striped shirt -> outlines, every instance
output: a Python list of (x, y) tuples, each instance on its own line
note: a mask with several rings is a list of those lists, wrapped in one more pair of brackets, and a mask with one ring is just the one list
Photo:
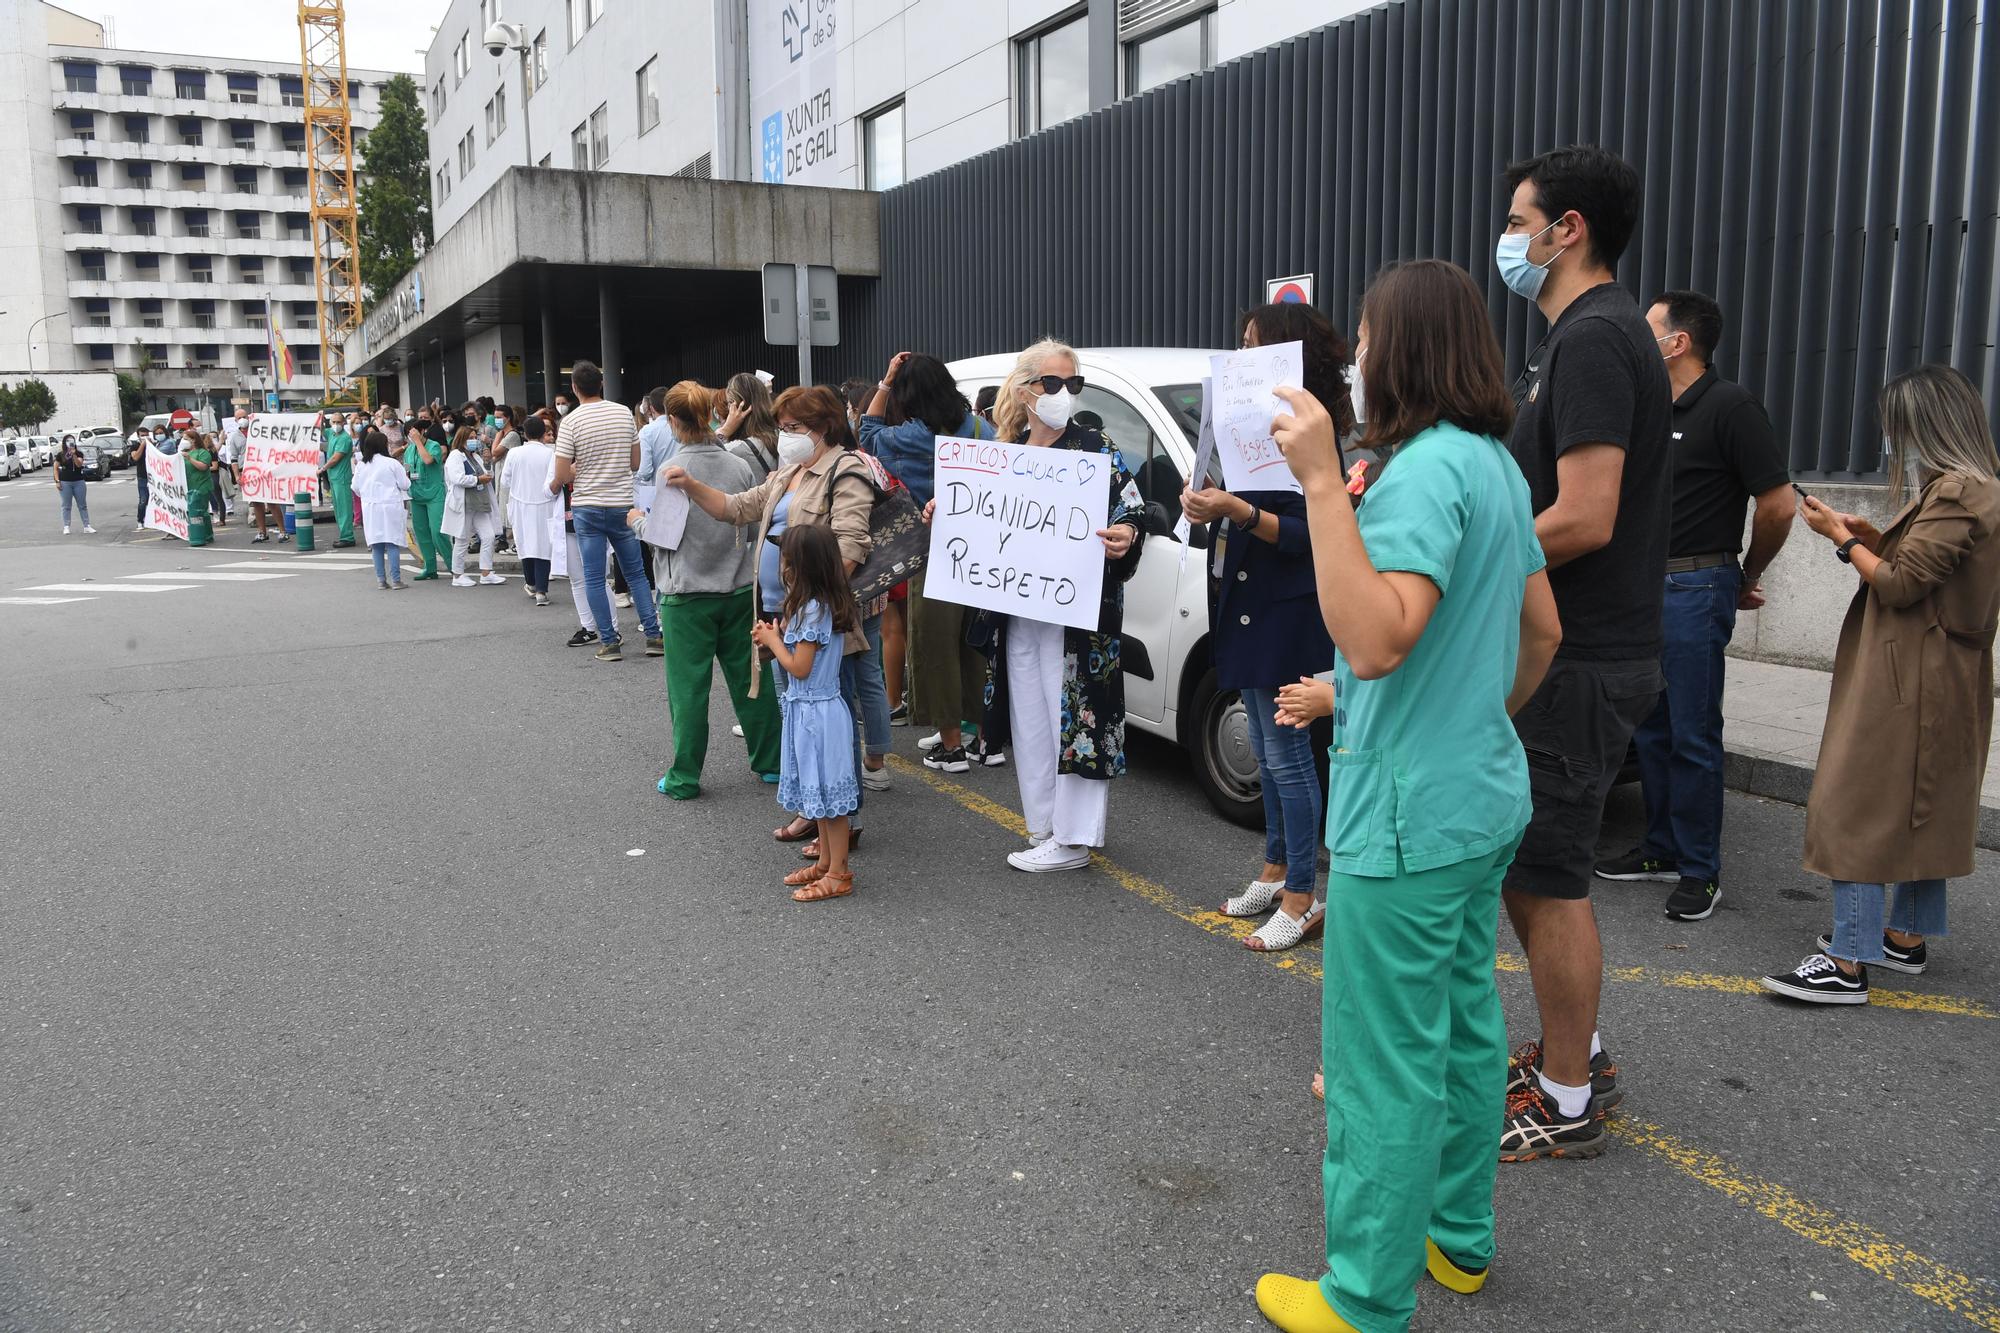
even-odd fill
[(632, 451), (638, 436), (630, 408), (605, 400), (580, 404), (562, 418), (555, 448), (556, 457), (572, 460), (576, 470), (571, 506), (631, 508), (634, 502)]

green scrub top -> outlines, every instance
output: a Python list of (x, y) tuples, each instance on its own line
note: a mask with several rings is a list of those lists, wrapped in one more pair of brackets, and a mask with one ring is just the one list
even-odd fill
[[(195, 506), (195, 500), (206, 500), (213, 488), (216, 474), (210, 470), (202, 470), (191, 466), (186, 469), (187, 486), (191, 511)], [(187, 451), (187, 459), (212, 466), (215, 460), (215, 454), (206, 448)]]
[(1360, 533), (1375, 569), (1423, 574), (1437, 584), (1441, 597), (1423, 633), (1401, 668), (1376, 681), (1358, 680), (1344, 656), (1336, 660), (1336, 703), (1326, 839), (1335, 872), (1384, 878), (1456, 864), (1503, 848), (1525, 828), (1532, 807), (1524, 753), (1505, 706), (1515, 676), (1525, 579), (1545, 566), (1523, 474), (1499, 440), (1440, 423), (1397, 448), (1357, 510)]
[(330, 459), (336, 454), (344, 455), (339, 463), (329, 464), (328, 471), (330, 476), (346, 477), (350, 474), (353, 460), (351, 437), (344, 430), (330, 429), (327, 434), (326, 455)]
[(424, 463), (415, 443), (409, 443), (404, 452), (403, 461), (411, 478), (410, 499), (419, 501), (442, 500), (445, 493), (443, 466), (446, 447), (425, 439), (425, 443), (435, 461), (428, 464)]

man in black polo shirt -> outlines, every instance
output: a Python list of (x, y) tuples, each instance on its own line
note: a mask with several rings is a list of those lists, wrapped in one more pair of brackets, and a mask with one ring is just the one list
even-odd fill
[(1515, 164), (1504, 174), (1511, 196), (1495, 263), (1512, 292), (1535, 302), (1552, 327), (1521, 376), (1510, 450), (1527, 478), (1564, 637), (1542, 686), (1515, 717), (1529, 772), (1534, 811), (1503, 885), (1503, 902), (1528, 957), (1541, 1023), (1541, 1038), (1519, 1049), (1510, 1070), (1500, 1149), (1502, 1161), (1598, 1154), (1608, 1142), (1602, 1116), (1618, 1099), (1616, 1069), (1596, 1033), (1603, 953), (1588, 895), (1603, 807), (1636, 726), (1651, 712), (1660, 689), (1661, 572), (1667, 556), (1670, 389), (1652, 329), (1613, 272), (1640, 214), (1640, 178), (1622, 158), (1594, 146), (1571, 146)]
[[(1629, 853), (1596, 867), (1603, 879), (1676, 883), (1664, 906), (1668, 919), (1697, 922), (1710, 916), (1719, 897), (1719, 857), (1724, 805), (1723, 696), (1726, 647), (1739, 609), (1755, 609), (1765, 601), (1757, 581), (1790, 534), (1796, 504), (1784, 455), (1763, 406), (1744, 387), (1718, 377), (1709, 366), (1724, 329), (1723, 313), (1711, 297), (1692, 291), (1668, 291), (1657, 298), (1646, 316), (1659, 342), (1675, 397), (1672, 414), (1674, 505), (1664, 591), (1662, 668), (1666, 687), (1654, 711), (1635, 733), (1649, 825), (1644, 842)], [(1745, 502), (1756, 497), (1748, 554), (1741, 559)]]

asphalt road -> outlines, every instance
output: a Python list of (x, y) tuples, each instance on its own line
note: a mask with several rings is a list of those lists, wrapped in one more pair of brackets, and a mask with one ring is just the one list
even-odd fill
[[(53, 489), (0, 483), (0, 596), (85, 599), (0, 607), (6, 802), (0, 825), (0, 1330), (1198, 1330), (1263, 1328), (1249, 1291), (1264, 1268), (1314, 1274), (1320, 1249), (1317, 949), (1272, 962), (1246, 952), (1206, 908), (1255, 865), (1261, 841), (1211, 816), (1176, 750), (1143, 740), (1114, 796), (1106, 867), (1040, 878), (1009, 871), (1012, 769), (928, 781), (907, 765), (868, 807), (854, 899), (800, 908), (776, 884), (795, 859), (768, 836), (780, 816), (717, 710), (704, 798), (672, 805), (653, 792), (668, 733), (658, 662), (597, 663), (563, 644), (574, 618), (506, 588), (378, 590), (366, 572), (312, 567), (231, 527), (210, 551), (132, 538), (128, 486), (104, 488), (96, 538), (56, 536)], [(1700, 927), (1663, 921), (1660, 886), (1601, 886), (1609, 963), (1604, 1025), (1629, 1093), (1605, 1158), (1502, 1167), (1495, 1275), (1478, 1297), (1423, 1290), (1417, 1328), (2000, 1330), (2000, 1140), (1989, 1091), (2000, 1043), (1997, 864), (1983, 853), (1928, 976), (1884, 980), (1904, 1003), (1826, 1012), (1749, 994), (1745, 979), (1797, 961), (1829, 919), (1828, 889), (1797, 869), (1801, 811), (1731, 796), (1723, 908)], [(1501, 987), (1515, 1037), (1533, 1036), (1531, 997), (1503, 925)], [(1606, 845), (1630, 839), (1638, 804), (1618, 795)], [(252, 581), (137, 579), (186, 573), (286, 573)]]

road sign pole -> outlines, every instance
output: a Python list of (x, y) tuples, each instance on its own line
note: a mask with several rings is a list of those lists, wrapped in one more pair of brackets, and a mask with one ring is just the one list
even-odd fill
[(811, 313), (808, 289), (808, 270), (806, 264), (793, 265), (795, 279), (797, 340), (800, 386), (810, 386), (813, 382), (812, 355)]

